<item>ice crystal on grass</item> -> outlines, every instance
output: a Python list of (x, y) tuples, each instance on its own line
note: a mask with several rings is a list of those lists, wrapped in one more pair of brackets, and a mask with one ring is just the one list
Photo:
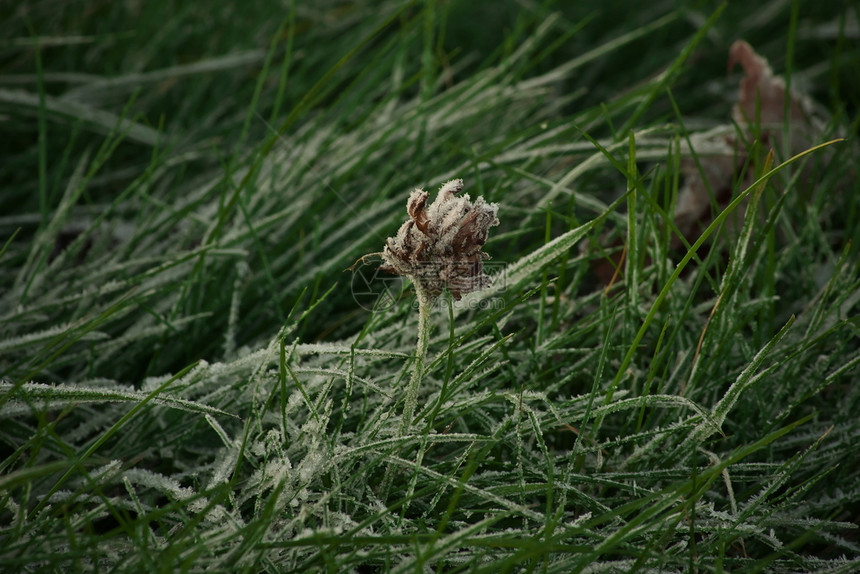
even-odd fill
[(385, 264), (379, 269), (411, 278), (415, 282), (420, 282), (432, 297), (438, 296), (446, 286), (457, 301), (462, 295), (490, 286), (490, 277), (483, 272), (483, 261), (490, 258), (482, 249), (487, 239), (490, 227), (498, 225), (498, 205), (486, 202), (481, 196), (473, 203), (468, 194), (457, 196), (464, 186), (462, 179), (455, 179), (446, 183), (441, 187), (435, 200), (428, 206), (429, 193), (420, 189), (412, 192), (406, 205), (410, 219), (403, 223), (395, 237), (388, 238), (383, 254)]

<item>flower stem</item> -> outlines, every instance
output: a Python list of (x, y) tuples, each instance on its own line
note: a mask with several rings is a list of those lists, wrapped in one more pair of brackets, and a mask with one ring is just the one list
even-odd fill
[(431, 327), (430, 319), (430, 313), (434, 298), (430, 295), (420, 281), (411, 277), (416, 293), (419, 307), (418, 334), (416, 349), (416, 357), (410, 381), (406, 393), (403, 413), (399, 432), (399, 436), (405, 435), (411, 427), (417, 403), (420, 386), (423, 375), (428, 346)]

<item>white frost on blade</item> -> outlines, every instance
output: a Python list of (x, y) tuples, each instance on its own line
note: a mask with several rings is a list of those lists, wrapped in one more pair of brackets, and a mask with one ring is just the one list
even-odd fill
[[(191, 488), (181, 486), (178, 481), (170, 477), (144, 469), (133, 468), (126, 470), (123, 474), (132, 484), (152, 488), (181, 501), (189, 500), (195, 496), (196, 492)], [(190, 502), (188, 508), (193, 512), (199, 512), (204, 509), (208, 502), (207, 497), (200, 497)]]

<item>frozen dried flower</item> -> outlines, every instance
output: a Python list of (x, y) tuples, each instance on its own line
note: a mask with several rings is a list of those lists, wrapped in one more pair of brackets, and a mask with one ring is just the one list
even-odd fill
[(402, 225), (395, 236), (388, 238), (382, 255), (385, 262), (379, 269), (408, 277), (434, 299), (446, 287), (458, 301), (465, 294), (490, 286), (490, 278), (483, 272), (483, 261), (490, 258), (482, 249), (487, 239), (490, 227), (498, 225), (498, 204), (487, 203), (481, 196), (472, 203), (468, 194), (456, 196), (463, 188), (463, 179), (456, 179), (446, 183), (441, 187), (435, 200), (428, 206), (429, 193), (418, 188), (412, 192), (407, 203), (408, 220)]

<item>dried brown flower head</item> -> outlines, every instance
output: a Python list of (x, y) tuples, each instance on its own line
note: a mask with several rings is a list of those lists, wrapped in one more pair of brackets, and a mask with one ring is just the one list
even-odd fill
[(427, 206), (429, 193), (418, 188), (412, 192), (407, 203), (407, 211), (410, 218), (400, 228), (395, 236), (387, 239), (383, 254), (384, 263), (379, 269), (408, 277), (415, 283), (419, 283), (431, 298), (438, 296), (446, 286), (457, 301), (464, 294), (490, 286), (490, 278), (483, 272), (483, 261), (491, 257), (481, 250), (487, 239), (490, 227), (498, 225), (498, 204), (488, 204), (479, 196), (473, 204), (468, 194), (456, 196), (463, 188), (463, 180), (457, 179), (445, 183), (440, 189), (434, 202)]

